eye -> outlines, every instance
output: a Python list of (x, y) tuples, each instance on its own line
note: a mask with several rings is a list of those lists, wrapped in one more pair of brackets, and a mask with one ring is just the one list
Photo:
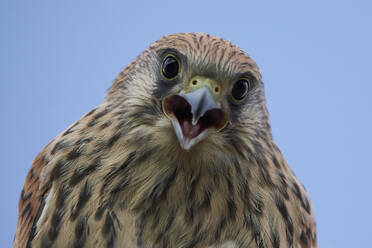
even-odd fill
[(231, 94), (234, 100), (236, 101), (240, 101), (244, 99), (250, 89), (250, 81), (247, 79), (242, 78), (244, 79), (239, 79), (234, 85), (232, 89)]
[(179, 69), (180, 67), (178, 58), (177, 58), (173, 55), (167, 55), (164, 60), (162, 64), (161, 72), (163, 77), (169, 80), (169, 79), (173, 79), (178, 75)]

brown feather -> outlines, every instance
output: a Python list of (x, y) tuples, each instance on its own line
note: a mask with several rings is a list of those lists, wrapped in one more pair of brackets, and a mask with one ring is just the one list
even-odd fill
[[(109, 90), (104, 102), (77, 121), (48, 144), (36, 158), (26, 180), (19, 204), (19, 219), (13, 247), (218, 247), (277, 248), (292, 247), (312, 248), (317, 247), (315, 221), (310, 200), (304, 188), (289, 167), (272, 139), (262, 80), (258, 67), (248, 55), (231, 43), (223, 39), (200, 33), (166, 35), (153, 44), (120, 73)], [(161, 101), (164, 97), (178, 93), (195, 74), (213, 78), (220, 83), (222, 92), (218, 100), (229, 115), (230, 124), (219, 132), (212, 133), (187, 152), (180, 147), (170, 121), (163, 113)], [(177, 53), (182, 63), (180, 75), (174, 82), (162, 81), (160, 74), (161, 58), (168, 52)], [(231, 86), (243, 74), (252, 80), (253, 86), (246, 100), (241, 103), (232, 102), (230, 96)]]

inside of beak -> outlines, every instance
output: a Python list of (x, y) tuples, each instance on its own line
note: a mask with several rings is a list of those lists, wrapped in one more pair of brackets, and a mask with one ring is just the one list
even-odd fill
[(192, 139), (195, 138), (209, 128), (213, 128), (218, 131), (227, 125), (227, 116), (218, 105), (214, 102), (213, 98), (206, 87), (203, 87), (195, 91), (186, 94), (182, 92), (179, 94), (168, 97), (163, 100), (163, 109), (166, 115), (172, 119), (176, 118), (181, 129), (184, 138)]

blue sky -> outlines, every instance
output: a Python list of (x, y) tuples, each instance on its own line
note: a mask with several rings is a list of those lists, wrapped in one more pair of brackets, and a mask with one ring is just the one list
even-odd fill
[(2, 247), (9, 247), (13, 239), (17, 217), (17, 204), (24, 179), (34, 157), (51, 139), (103, 100), (106, 90), (119, 72), (152, 42), (168, 33), (193, 31), (204, 32), (223, 37), (238, 45), (255, 59), (261, 70), (265, 84), (267, 100), (274, 138), (294, 171), (309, 191), (315, 210), (318, 226), (319, 248), (366, 247), (370, 242), (372, 217), (371, 182), (372, 164), (369, 156), (371, 152), (372, 102), (371, 98), (372, 84), (372, 2), (367, 0), (341, 1), (186, 1), (179, 2), (173, 1), (14, 1), (6, 0), (0, 2), (0, 151), (3, 172), (0, 176), (0, 195), (3, 200), (0, 206), (0, 242)]

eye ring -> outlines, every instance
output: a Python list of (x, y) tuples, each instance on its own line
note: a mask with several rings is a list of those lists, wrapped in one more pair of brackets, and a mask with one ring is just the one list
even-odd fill
[(231, 91), (231, 95), (233, 100), (236, 102), (240, 102), (244, 100), (248, 94), (249, 91), (251, 90), (252, 86), (251, 80), (247, 78), (240, 78), (235, 82)]
[(162, 63), (161, 68), (161, 74), (164, 79), (169, 80), (173, 80), (178, 77), (181, 68), (181, 64), (180, 61), (177, 56), (176, 56), (172, 54), (167, 54), (169, 55), (166, 55)]

